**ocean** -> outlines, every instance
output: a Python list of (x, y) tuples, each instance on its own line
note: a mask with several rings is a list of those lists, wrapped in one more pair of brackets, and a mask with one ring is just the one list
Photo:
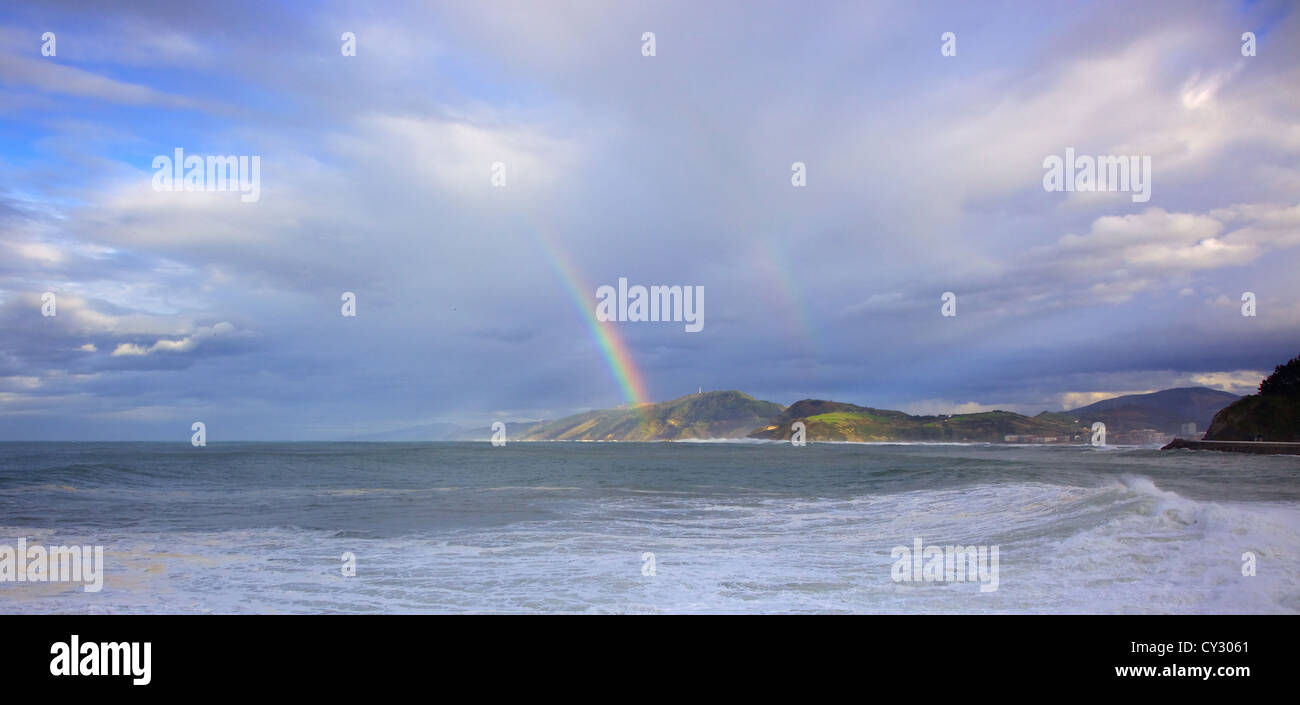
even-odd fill
[[(0, 442), (0, 545), (103, 545), (103, 589), (91, 593), (75, 582), (0, 582), (1, 613), (1300, 613), (1300, 458), (1115, 447), (928, 444), (808, 444), (749, 442), (604, 443), (243, 443), (40, 443)], [(926, 546), (996, 546), (998, 559), (996, 590), (965, 580), (897, 580), (899, 547), (913, 548), (918, 539)]]

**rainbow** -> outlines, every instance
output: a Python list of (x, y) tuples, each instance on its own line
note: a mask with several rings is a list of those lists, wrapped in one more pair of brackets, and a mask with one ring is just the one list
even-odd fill
[(815, 352), (818, 336), (814, 323), (805, 312), (809, 309), (803, 304), (804, 297), (788, 266), (781, 264), (790, 261), (774, 238), (763, 238), (756, 240), (753, 254), (759, 269), (765, 271), (766, 279), (771, 285), (769, 289), (774, 291), (781, 300), (790, 324), (798, 333), (797, 339), (804, 348)]
[(636, 366), (625, 341), (619, 334), (614, 323), (598, 321), (595, 317), (594, 297), (595, 289), (587, 285), (563, 250), (539, 231), (536, 238), (549, 264), (559, 277), (590, 333), (628, 404), (634, 408), (651, 402), (644, 376)]

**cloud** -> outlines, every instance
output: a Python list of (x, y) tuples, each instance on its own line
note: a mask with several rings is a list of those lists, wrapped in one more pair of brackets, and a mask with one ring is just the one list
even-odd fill
[[(0, 438), (51, 434), (34, 417), (104, 421), (102, 433), (170, 437), (200, 413), (227, 437), (328, 438), (405, 423), (547, 416), (622, 403), (619, 385), (587, 328), (589, 289), (625, 276), (636, 282), (706, 286), (708, 328), (690, 339), (666, 325), (616, 328), (657, 399), (711, 387), (787, 401), (812, 396), (931, 412), (1004, 408), (1035, 413), (1070, 395), (1193, 384), (1191, 376), (1241, 386), (1231, 371), (1265, 369), (1290, 356), (1300, 315), (1297, 94), (1300, 68), (1275, 52), (1242, 60), (1226, 27), (1257, 20), (1260, 9), (1158, 3), (1143, 14), (1109, 2), (1043, 12), (963, 7), (829, 5), (812, 14), (782, 5), (657, 4), (653, 7), (512, 4), (391, 6), (380, 15), (327, 4), (287, 23), (288, 9), (262, 4), (115, 6), (92, 16), (59, 1), (14, 14), (0, 67), (6, 140), (0, 160), (0, 377), (40, 382), (0, 387)], [(1085, 154), (1151, 154), (1155, 173), (1150, 204), (1133, 204), (1126, 195), (1044, 193), (1041, 160), (1070, 146)], [(262, 200), (243, 205), (235, 193), (153, 192), (150, 159), (181, 146), (190, 154), (260, 154)], [(62, 25), (58, 60), (38, 56), (31, 24)], [(940, 58), (935, 25), (961, 23), (960, 55)], [(1277, 19), (1267, 45), (1281, 48), (1300, 36), (1294, 12)], [(1240, 317), (1240, 293), (1258, 293), (1259, 317)], [(358, 56), (340, 56), (338, 34), (358, 32)], [(358, 317), (340, 316), (340, 292), (358, 293)], [(657, 32), (659, 56), (640, 56), (641, 32)], [(938, 315), (943, 291), (959, 294), (958, 316)], [(792, 161), (808, 164), (807, 188), (789, 185)], [(40, 316), (42, 292), (58, 294), (58, 317)], [(506, 163), (507, 187), (490, 185), (492, 163)]]
[(1140, 390), (1113, 391), (1071, 392), (1063, 393), (1060, 397), (1061, 408), (1068, 410), (1076, 409), (1109, 399), (1130, 395), (1146, 394), (1157, 391), (1159, 389), (1142, 389)]
[(1268, 374), (1264, 372), (1253, 370), (1235, 370), (1237, 371), (1199, 373), (1190, 375), (1190, 380), (1198, 386), (1203, 386), (1242, 395), (1247, 395), (1256, 393), (1261, 382)]
[(200, 328), (192, 335), (176, 340), (159, 340), (147, 347), (129, 343), (120, 343), (111, 354), (115, 357), (122, 356), (143, 356), (159, 352), (168, 353), (180, 353), (189, 352), (193, 350), (204, 341), (221, 337), (228, 337), (238, 335), (233, 325), (228, 322), (222, 322), (213, 326)]
[(335, 138), (335, 146), (341, 154), (364, 169), (376, 163), (388, 172), (390, 181), (409, 185), (414, 190), (429, 189), (461, 199), (469, 199), (487, 205), (502, 192), (489, 188), (493, 164), (500, 163), (505, 166), (506, 187), (531, 193), (568, 178), (577, 157), (577, 146), (552, 136), (535, 126), (496, 124), (492, 117), (449, 119), (435, 119), (397, 115), (373, 115), (362, 119), (351, 136)]
[(0, 83), (38, 89), (44, 92), (91, 98), (116, 103), (141, 106), (148, 105), (184, 109), (200, 109), (211, 106), (205, 101), (195, 100), (158, 91), (142, 85), (122, 82), (80, 69), (60, 64), (53, 60), (36, 57), (26, 57), (0, 52)]
[(1270, 253), (1288, 250), (1300, 243), (1300, 221), (1296, 221), (1297, 206), (1266, 204), (1239, 204), (1203, 213), (1172, 213), (1156, 206), (1135, 214), (1096, 217), (1085, 234), (1065, 234), (1052, 245), (1035, 248), (1011, 261), (999, 277), (1043, 287), (1056, 286), (1065, 281), (1090, 293), (1089, 302), (1124, 303), (1143, 291), (1164, 287), (1185, 296), (1190, 290), (1187, 277), (1205, 271), (1250, 265)]

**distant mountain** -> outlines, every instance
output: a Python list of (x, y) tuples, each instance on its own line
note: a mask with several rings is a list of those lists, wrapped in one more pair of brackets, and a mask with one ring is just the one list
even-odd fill
[(519, 440), (605, 440), (638, 441), (723, 438), (741, 438), (757, 427), (769, 424), (781, 414), (783, 408), (775, 403), (759, 400), (738, 391), (715, 391), (691, 395), (665, 402), (587, 412), (554, 421), (540, 423), (521, 436)]
[(1198, 433), (1209, 427), (1216, 413), (1241, 398), (1237, 395), (1203, 387), (1169, 389), (1151, 393), (1120, 396), (1052, 415), (1059, 419), (1072, 421), (1076, 419), (1088, 425), (1098, 421), (1105, 423), (1108, 432), (1123, 433), (1139, 429), (1152, 429), (1169, 434), (1178, 434), (1183, 424), (1195, 421)]
[(1029, 417), (1006, 411), (997, 411), (946, 416), (915, 416), (899, 411), (877, 409), (839, 402), (809, 399), (797, 402), (789, 407), (776, 422), (751, 433), (749, 437), (773, 440), (791, 439), (793, 422), (800, 421), (805, 424), (807, 441), (938, 441), (1003, 442), (1007, 436), (1029, 437), (1037, 440), (1084, 441), (1089, 437), (1087, 427), (1052, 417)]
[(1205, 440), (1226, 441), (1249, 441), (1300, 442), (1300, 356), (1277, 367), (1273, 373), (1261, 383), (1258, 394), (1243, 397), (1216, 414), (1205, 436)]
[[(789, 440), (794, 421), (805, 422), (808, 441), (947, 441), (1004, 442), (1008, 436), (1019, 436), (1020, 442), (1087, 441), (1093, 421), (1106, 422), (1108, 432), (1118, 433), (1147, 428), (1173, 434), (1185, 423), (1195, 421), (1199, 430), (1208, 427), (1215, 413), (1239, 398), (1235, 395), (1206, 388), (1184, 388), (1114, 398), (1065, 412), (1045, 412), (1033, 417), (1005, 411), (949, 415), (919, 416), (834, 401), (807, 399), (786, 407), (736, 391), (717, 391), (690, 395), (664, 402), (586, 412), (551, 421), (507, 424), (507, 440), (658, 441), (692, 439), (745, 439)], [(489, 427), (467, 427), (450, 424), (431, 424), (352, 438), (367, 441), (488, 441), (492, 435)]]

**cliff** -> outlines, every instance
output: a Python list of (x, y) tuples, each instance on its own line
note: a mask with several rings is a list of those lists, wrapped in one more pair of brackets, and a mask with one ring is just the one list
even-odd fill
[(1245, 397), (1223, 409), (1215, 416), (1204, 438), (1208, 441), (1254, 441), (1293, 442), (1300, 441), (1300, 356), (1274, 368), (1275, 372), (1261, 382), (1258, 394)]

